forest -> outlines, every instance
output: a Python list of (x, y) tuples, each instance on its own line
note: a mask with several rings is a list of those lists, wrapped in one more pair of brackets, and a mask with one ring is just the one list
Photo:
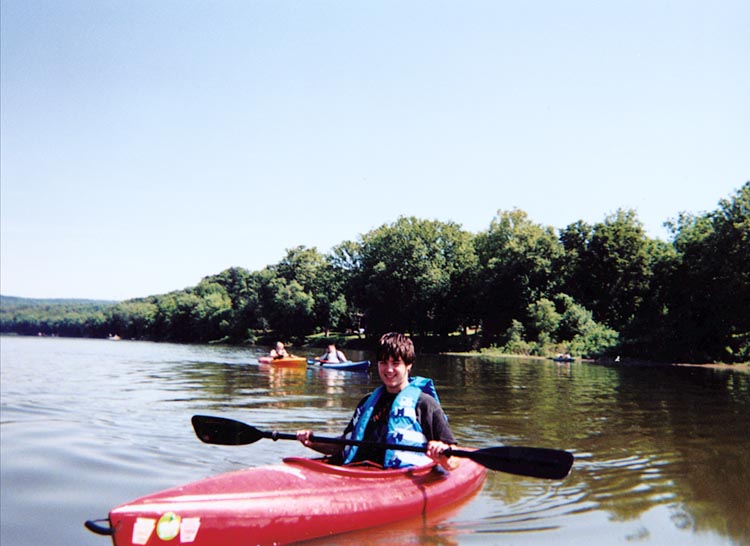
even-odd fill
[(3, 296), (0, 308), (0, 333), (93, 337), (119, 336), (125, 339), (198, 343), (263, 343), (277, 339), (300, 344), (315, 333), (325, 337), (352, 333), (369, 340), (385, 331), (399, 330), (420, 338), (420, 346), (436, 350), (499, 350), (507, 353), (544, 356), (563, 351), (586, 358), (622, 356), (653, 361), (710, 363), (734, 363), (750, 361), (750, 181), (720, 202), (715, 210), (700, 214), (683, 213), (668, 223), (670, 241), (648, 237), (635, 211), (619, 209), (593, 225), (578, 221), (559, 230), (533, 222), (523, 210), (499, 210), (486, 231), (472, 233), (451, 222), (404, 217), (334, 247), (328, 254), (302, 246), (287, 250), (284, 259), (255, 272), (237, 266), (202, 279), (196, 287), (119, 302), (69, 300), (32, 300)]

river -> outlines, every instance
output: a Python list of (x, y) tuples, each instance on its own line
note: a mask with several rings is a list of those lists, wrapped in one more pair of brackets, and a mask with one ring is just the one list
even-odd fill
[[(312, 544), (549, 545), (750, 545), (750, 374), (733, 370), (652, 366), (610, 367), (587, 363), (557, 364), (551, 361), (419, 354), (413, 372), (433, 378), (457, 440), (465, 446), (525, 445), (569, 450), (577, 457), (570, 475), (560, 482), (490, 472), (481, 493), (441, 516), (332, 537)], [(284, 457), (314, 454), (296, 442), (264, 440), (242, 448), (199, 443), (190, 426), (190, 417), (196, 413), (232, 417), (261, 428), (290, 432), (305, 427), (327, 436), (341, 432), (358, 400), (380, 383), (376, 373), (333, 372), (317, 368), (277, 369), (256, 362), (268, 348), (185, 345), (143, 342), (6, 336), (0, 338), (0, 542), (5, 546), (104, 546), (111, 542), (84, 529), (84, 520), (105, 517), (110, 508), (145, 494), (221, 472), (277, 462)], [(371, 352), (347, 351), (353, 360), (374, 359)], [(304, 357), (314, 352), (296, 349)]]

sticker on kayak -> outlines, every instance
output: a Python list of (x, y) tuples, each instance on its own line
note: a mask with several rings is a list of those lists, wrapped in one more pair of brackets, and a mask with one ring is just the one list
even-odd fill
[(133, 545), (146, 545), (155, 529), (159, 538), (164, 541), (169, 541), (175, 538), (179, 534), (179, 540), (180, 544), (194, 543), (201, 523), (199, 517), (189, 517), (183, 518), (172, 512), (168, 512), (161, 517), (157, 523), (157, 519), (138, 517), (133, 528), (133, 533), (131, 541)]
[(132, 543), (135, 545), (146, 545), (156, 525), (156, 520), (151, 518), (146, 518), (138, 517), (133, 528)]
[(172, 540), (179, 534), (181, 519), (178, 515), (173, 512), (167, 512), (160, 518), (156, 527), (157, 535), (161, 540), (168, 541)]
[(191, 543), (195, 540), (200, 524), (200, 517), (192, 517), (190, 518), (183, 518), (180, 528), (180, 543)]

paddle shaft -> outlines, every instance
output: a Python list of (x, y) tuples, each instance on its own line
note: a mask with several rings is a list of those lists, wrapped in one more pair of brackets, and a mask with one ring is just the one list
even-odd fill
[[(313, 443), (321, 443), (339, 445), (351, 445), (361, 447), (372, 447), (381, 449), (418, 452), (426, 453), (427, 447), (421, 446), (384, 443), (360, 440), (348, 439), (337, 437), (321, 437), (311, 434), (308, 440)], [(287, 433), (283, 433), (276, 431), (258, 431), (265, 438), (273, 440), (297, 440), (296, 434)], [(462, 456), (461, 454), (472, 453), (450, 448), (444, 453), (448, 456)]]
[[(495, 447), (475, 450), (463, 450), (450, 447), (444, 451), (444, 456), (467, 458), (490, 469), (521, 475), (551, 479), (562, 479), (568, 474), (573, 462), (573, 456), (566, 452), (553, 449), (506, 446)], [(310, 434), (309, 442), (318, 443), (372, 447), (387, 450), (393, 450), (426, 453), (428, 448), (424, 446), (385, 443), (348, 439), (337, 437), (320, 437)], [(274, 440), (297, 440), (297, 435), (275, 431), (258, 431), (266, 438)]]
[[(568, 474), (572, 466), (574, 458), (572, 454), (566, 451), (544, 448), (513, 446), (498, 446), (474, 450), (462, 450), (450, 448), (443, 453), (447, 456), (465, 457), (490, 469), (520, 475), (551, 479), (562, 479)], [(196, 435), (205, 443), (224, 445), (245, 445), (254, 443), (263, 438), (274, 440), (297, 440), (296, 434), (284, 433), (276, 431), (264, 431), (247, 424), (227, 418), (195, 415), (192, 420)], [(309, 438), (310, 442), (343, 445), (364, 446), (402, 451), (410, 451), (424, 453), (428, 450), (426, 446), (390, 444), (360, 440), (347, 439), (339, 437), (319, 437), (312, 434)]]

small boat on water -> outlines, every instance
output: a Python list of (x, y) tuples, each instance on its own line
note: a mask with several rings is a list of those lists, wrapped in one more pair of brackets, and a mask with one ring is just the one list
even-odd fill
[[(424, 465), (390, 469), (366, 463), (346, 466), (331, 465), (326, 460), (292, 457), (283, 459), (283, 463), (239, 470), (214, 476), (145, 496), (112, 509), (106, 519), (86, 520), (85, 527), (96, 534), (111, 536), (114, 546), (157, 546), (173, 540), (175, 544), (191, 544), (195, 546), (287, 544), (419, 517), (424, 521), (426, 517), (464, 501), (478, 492), (485, 480), (487, 468), (520, 475), (562, 480), (569, 473), (574, 457), (566, 451), (539, 448), (498, 446), (489, 448), (465, 450), (450, 448), (449, 456), (458, 458), (457, 465), (448, 472), (433, 462)], [(194, 415), (191, 420), (197, 436), (205, 443), (220, 445), (249, 445), (261, 439), (297, 441), (297, 434), (261, 430), (241, 422), (221, 417)], [(382, 448), (425, 453), (428, 447), (315, 436), (316, 441), (340, 445), (378, 445)]]
[(551, 360), (558, 362), (573, 362), (576, 358), (568, 354), (560, 354), (550, 358), (553, 359)]
[(266, 356), (258, 358), (258, 362), (262, 364), (271, 364), (275, 366), (306, 366), (307, 362), (307, 358), (292, 356), (280, 358), (274, 358), (269, 356)]
[(369, 360), (353, 362), (351, 361), (337, 363), (325, 361), (320, 361), (311, 359), (307, 359), (307, 364), (311, 366), (319, 366), (325, 369), (348, 371), (367, 371), (371, 365)]
[(250, 468), (218, 475), (143, 497), (112, 509), (107, 520), (87, 521), (86, 527), (97, 534), (111, 535), (114, 546), (155, 545), (171, 543), (198, 546), (283, 544), (341, 533), (426, 515), (468, 499), (482, 487), (487, 472), (484, 467), (468, 459), (462, 459), (457, 469), (448, 472), (434, 465), (389, 470), (368, 466), (333, 466), (319, 459), (289, 457), (280, 464)]

